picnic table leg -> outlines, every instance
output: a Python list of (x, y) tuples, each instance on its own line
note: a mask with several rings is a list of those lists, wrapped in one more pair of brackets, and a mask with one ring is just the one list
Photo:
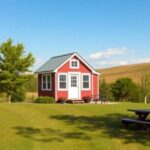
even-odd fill
[(138, 116), (138, 120), (145, 120), (148, 115), (148, 113), (140, 114), (142, 113), (137, 112), (136, 113)]

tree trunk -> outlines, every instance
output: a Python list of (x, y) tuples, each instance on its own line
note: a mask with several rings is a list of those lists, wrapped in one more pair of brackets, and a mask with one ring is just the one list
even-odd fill
[(11, 95), (9, 95), (8, 98), (8, 103), (11, 103)]
[(146, 95), (144, 100), (146, 105), (147, 103), (147, 96)]

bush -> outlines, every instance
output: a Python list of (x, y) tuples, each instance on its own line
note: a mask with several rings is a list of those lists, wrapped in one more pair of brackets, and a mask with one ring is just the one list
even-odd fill
[(85, 103), (90, 103), (92, 99), (91, 96), (85, 96), (81, 98), (83, 99)]
[(67, 98), (65, 97), (59, 97), (57, 101), (57, 103), (59, 103), (64, 104), (67, 100)]
[(65, 102), (69, 104), (73, 104), (73, 100), (66, 100)]
[(24, 101), (26, 96), (25, 95), (25, 89), (23, 88), (18, 88), (20, 89), (15, 89), (17, 90), (13, 92), (11, 96), (11, 102), (23, 102)]
[(35, 103), (55, 103), (55, 99), (52, 97), (45, 96), (42, 96), (38, 97), (35, 101)]

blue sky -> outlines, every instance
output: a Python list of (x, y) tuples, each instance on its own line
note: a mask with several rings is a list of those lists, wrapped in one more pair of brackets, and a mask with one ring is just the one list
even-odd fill
[(150, 0), (76, 0), (4, 0), (0, 0), (0, 44), (10, 37), (16, 42), (20, 42), (24, 43), (27, 52), (32, 52), (36, 58), (36, 62), (32, 69), (33, 71), (46, 61), (51, 57), (57, 55), (76, 51), (92, 65), (96, 68), (102, 68), (135, 63), (150, 62)]

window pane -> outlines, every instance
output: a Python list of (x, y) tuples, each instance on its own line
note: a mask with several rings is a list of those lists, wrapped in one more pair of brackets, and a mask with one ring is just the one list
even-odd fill
[(89, 82), (83, 82), (83, 88), (89, 88)]
[(50, 89), (50, 83), (51, 82), (47, 83), (47, 89)]
[(74, 67), (74, 61), (71, 62), (72, 67)]
[(43, 89), (46, 89), (46, 83), (44, 81), (43, 85)]
[(50, 75), (47, 75), (47, 81), (50, 82)]
[(83, 75), (83, 81), (89, 81), (89, 76), (87, 75)]
[(75, 67), (77, 67), (77, 61), (75, 61), (74, 64)]
[(71, 87), (77, 87), (77, 84), (75, 83), (71, 83)]
[(59, 78), (60, 76), (60, 81), (66, 81), (66, 75), (60, 75)]
[(43, 82), (46, 82), (46, 77), (47, 76), (43, 75)]
[(78, 61), (71, 61), (71, 66), (74, 67), (78, 67)]
[(60, 82), (59, 85), (60, 88), (65, 89), (66, 87), (66, 82)]

